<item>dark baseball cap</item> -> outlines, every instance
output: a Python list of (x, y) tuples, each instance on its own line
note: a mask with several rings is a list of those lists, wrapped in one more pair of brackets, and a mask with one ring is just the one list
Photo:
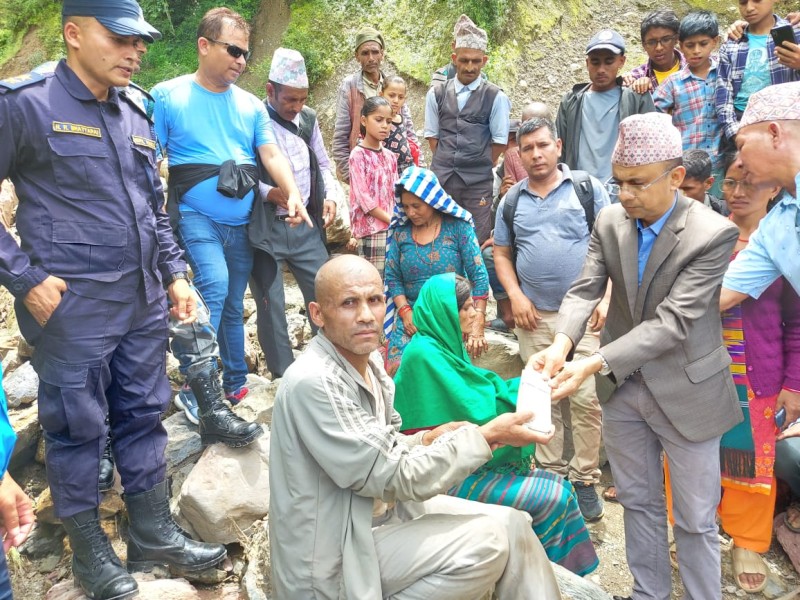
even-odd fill
[(138, 3), (134, 0), (64, 0), (62, 10), (62, 17), (77, 16), (93, 17), (105, 27), (114, 33), (125, 36), (139, 36), (150, 43), (161, 38), (161, 33), (144, 20), (142, 10)]
[(589, 42), (586, 48), (586, 55), (593, 51), (603, 49), (608, 50), (618, 55), (625, 53), (625, 43), (621, 35), (613, 29), (603, 29), (594, 35)]

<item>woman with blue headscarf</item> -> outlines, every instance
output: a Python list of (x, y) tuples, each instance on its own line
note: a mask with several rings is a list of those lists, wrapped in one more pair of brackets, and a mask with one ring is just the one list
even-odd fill
[(483, 262), (471, 214), (459, 206), (443, 189), (432, 171), (414, 166), (406, 169), (395, 186), (396, 204), (389, 231), (385, 273), (385, 282), (389, 299), (385, 327), (388, 338), (387, 371), (392, 376), (399, 367), (404, 348), (416, 331), (413, 321), (413, 306), (424, 283), (434, 275), (453, 272), (466, 277), (472, 283), (475, 306), (479, 314), (471, 331), (466, 337), (466, 347), (471, 356), (476, 357), (489, 347), (484, 336), (485, 312), (489, 289), (488, 275)]

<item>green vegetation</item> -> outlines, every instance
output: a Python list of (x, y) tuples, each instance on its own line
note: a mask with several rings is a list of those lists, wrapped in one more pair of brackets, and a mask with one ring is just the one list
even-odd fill
[[(143, 60), (142, 71), (135, 81), (147, 90), (158, 82), (193, 71), (196, 67), (196, 29), (202, 15), (209, 9), (223, 4), (243, 15), (248, 21), (252, 22), (260, 4), (259, 0), (227, 0), (223, 3), (218, 0), (139, 0), (148, 21), (163, 34), (162, 40), (152, 45)], [(56, 59), (63, 55), (61, 35), (61, 3), (53, 0), (18, 0), (11, 9), (11, 1), (3, 2), (0, 9), (0, 66), (12, 58), (21, 48), (23, 38), (30, 28), (35, 27), (39, 44), (38, 56), (25, 57), (25, 62), (32, 67), (48, 60)]]
[(19, 0), (15, 2), (3, 2), (0, 6), (0, 65), (14, 57), (22, 46), (23, 39), (28, 30), (33, 27), (37, 28), (41, 49), (36, 52), (41, 56), (31, 56), (29, 62), (39, 64), (58, 56), (61, 45), (60, 22), (60, 3), (50, 0)]
[[(299, 50), (305, 57), (312, 86), (332, 75), (339, 66), (352, 58), (355, 33), (361, 25), (369, 24), (381, 30), (386, 40), (388, 57), (401, 73), (426, 83), (433, 70), (449, 61), (453, 22), (464, 12), (490, 33), (490, 61), (486, 70), (490, 78), (508, 89), (513, 88), (517, 78), (517, 66), (523, 56), (531, 60), (557, 50), (559, 40), (585, 35), (588, 29), (597, 25), (591, 21), (593, 10), (600, 0), (459, 0), (292, 0), (292, 19), (281, 45)], [(136, 81), (146, 89), (160, 81), (193, 71), (196, 67), (195, 32), (202, 13), (223, 3), (253, 22), (261, 2), (257, 0), (232, 0), (222, 3), (218, 0), (140, 0), (146, 17), (165, 37), (151, 47), (143, 59), (142, 72)], [(56, 0), (15, 0), (0, 3), (0, 67), (20, 52), (26, 32), (36, 31), (37, 45), (20, 63), (32, 66), (61, 56), (60, 3)], [(706, 8), (717, 12), (725, 24), (737, 16), (736, 5), (728, 0), (683, 0), (670, 2), (681, 14), (689, 8)], [(270, 57), (249, 66), (254, 75), (249, 81), (266, 80)], [(787, 2), (780, 2), (775, 10), (782, 15), (791, 8)], [(633, 48), (631, 59), (638, 58)]]
[[(433, 70), (449, 61), (453, 24), (460, 14), (468, 13), (477, 24), (490, 32), (490, 43), (494, 46), (499, 45), (500, 36), (506, 25), (512, 0), (439, 0), (424, 2), (413, 0), (298, 0), (291, 4), (292, 18), (289, 28), (282, 42), (284, 46), (296, 49), (304, 55), (312, 84), (332, 74), (338, 66), (353, 57), (355, 33), (363, 25), (370, 25), (379, 29), (385, 38), (388, 54), (400, 72), (426, 82)], [(488, 68), (491, 77), (493, 67)]]

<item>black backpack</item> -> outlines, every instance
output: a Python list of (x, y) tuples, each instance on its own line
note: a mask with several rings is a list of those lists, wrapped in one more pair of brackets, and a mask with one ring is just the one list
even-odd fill
[[(578, 170), (571, 171), (573, 185), (575, 192), (584, 211), (589, 234), (592, 232), (595, 219), (594, 196), (594, 192), (590, 178), (590, 176), (587, 172)], [(521, 186), (514, 186), (506, 195), (502, 214), (503, 220), (509, 232), (510, 242), (512, 249), (512, 255), (515, 261), (517, 251), (515, 243), (515, 235), (513, 227), (513, 220), (516, 210), (520, 194)]]

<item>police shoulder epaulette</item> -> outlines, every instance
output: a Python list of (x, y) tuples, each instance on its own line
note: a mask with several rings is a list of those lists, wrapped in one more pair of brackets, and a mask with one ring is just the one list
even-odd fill
[(145, 90), (131, 82), (128, 86), (119, 90), (119, 95), (135, 108), (139, 112), (152, 122), (152, 114), (155, 101), (151, 95)]
[(7, 78), (0, 81), (0, 91), (3, 92), (16, 90), (42, 81), (53, 74), (49, 73), (44, 74), (31, 71), (31, 72), (24, 74)]
[(122, 90), (126, 92), (134, 90), (141, 94), (150, 101), (155, 101), (151, 95), (148, 91), (134, 83), (135, 82), (130, 82), (127, 87)]

